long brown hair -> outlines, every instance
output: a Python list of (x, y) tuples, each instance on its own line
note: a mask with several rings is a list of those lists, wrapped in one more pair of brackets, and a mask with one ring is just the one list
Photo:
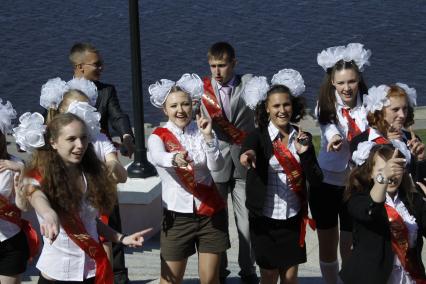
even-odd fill
[[(371, 176), (375, 163), (374, 163), (376, 155), (382, 157), (386, 162), (392, 157), (395, 147), (391, 144), (378, 144), (373, 146), (367, 159), (363, 165), (353, 168), (349, 176), (346, 186), (344, 197), (346, 201), (350, 199), (351, 195), (357, 192), (369, 192), (373, 186), (374, 182)], [(413, 183), (409, 174), (406, 170), (403, 175), (401, 183), (398, 190), (398, 194), (402, 197), (406, 197), (410, 208), (408, 209), (411, 210), (412, 208), (412, 195), (415, 190)], [(398, 154), (398, 158), (403, 158), (403, 155), (400, 151)]]
[(77, 120), (85, 128), (85, 122), (75, 115), (70, 113), (56, 115), (48, 124), (45, 136), (46, 145), (34, 152), (29, 166), (26, 170), (27, 173), (38, 171), (42, 176), (41, 189), (46, 195), (52, 207), (59, 216), (80, 211), (83, 195), (93, 207), (103, 212), (107, 213), (111, 211), (116, 201), (116, 188), (114, 183), (109, 176), (107, 168), (97, 157), (92, 146), (90, 142), (79, 166), (81, 170), (85, 175), (87, 180), (87, 190), (84, 194), (81, 189), (76, 186), (75, 182), (69, 177), (67, 168), (64, 162), (55, 149), (51, 148), (50, 141), (57, 141), (58, 137), (62, 134), (62, 128)]
[(362, 97), (363, 94), (367, 94), (368, 90), (367, 86), (360, 71), (358, 67), (354, 61), (347, 62), (343, 60), (340, 60), (332, 67), (328, 69), (326, 74), (321, 85), (319, 94), (318, 103), (318, 120), (320, 124), (325, 124), (332, 123), (336, 124), (338, 123), (335, 104), (336, 104), (335, 91), (336, 90), (332, 83), (335, 73), (342, 70), (351, 69), (357, 74), (358, 78), (358, 85), (359, 95)]
[[(388, 129), (389, 129), (390, 125), (385, 119), (385, 107), (380, 110), (377, 110), (373, 113), (369, 112), (367, 115), (367, 119), (370, 127), (377, 129), (380, 133), (386, 137)], [(409, 101), (408, 95), (406, 93), (402, 88), (396, 85), (391, 85), (388, 92), (387, 96), (388, 98), (395, 97), (402, 97), (406, 99), (407, 105), (407, 115), (406, 119), (404, 123), (404, 127), (406, 128), (414, 124), (414, 110)]]

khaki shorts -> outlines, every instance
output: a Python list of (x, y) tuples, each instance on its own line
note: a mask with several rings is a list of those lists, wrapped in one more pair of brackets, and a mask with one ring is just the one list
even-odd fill
[(165, 261), (179, 261), (185, 259), (197, 252), (202, 253), (220, 253), (226, 251), (230, 246), (228, 231), (228, 225), (226, 212), (225, 209), (210, 217), (198, 215), (193, 213), (180, 213), (171, 211), (164, 209), (162, 228), (160, 240), (161, 256)]

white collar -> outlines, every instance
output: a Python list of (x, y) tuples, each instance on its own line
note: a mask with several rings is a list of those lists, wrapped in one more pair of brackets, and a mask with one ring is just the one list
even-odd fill
[(369, 131), (368, 141), (372, 141), (377, 138), (382, 137), (384, 136), (380, 134), (377, 129), (370, 127), (368, 131)]
[[(278, 128), (270, 121), (268, 125), (268, 131), (271, 141), (274, 141), (278, 137), (280, 136), (280, 132)], [(289, 133), (288, 145), (292, 141), (297, 134), (297, 132), (295, 128), (290, 124), (289, 127)]]
[(196, 122), (192, 121), (183, 129), (179, 128), (176, 124), (169, 120), (166, 122), (165, 127), (169, 129), (173, 134), (177, 135), (181, 135), (194, 129), (194, 125), (196, 127), (195, 123)]

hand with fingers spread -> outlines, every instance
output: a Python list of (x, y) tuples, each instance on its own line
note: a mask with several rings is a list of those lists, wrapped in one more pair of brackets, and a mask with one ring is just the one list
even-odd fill
[(391, 124), (388, 130), (387, 129), (387, 134), (386, 134), (388, 139), (391, 140), (395, 139), (396, 140), (402, 140), (402, 133), (401, 129), (398, 129), (396, 128)]
[(299, 127), (299, 131), (295, 141), (295, 147), (298, 154), (301, 154), (307, 151), (311, 143), (310, 139), (311, 140), (307, 134), (307, 133), (302, 131), (301, 127)]
[(409, 128), (411, 135), (411, 139), (407, 141), (407, 145), (411, 153), (416, 159), (416, 160), (421, 161), (425, 159), (425, 146), (416, 136), (412, 127)]
[(212, 140), (214, 138), (212, 132), (212, 123), (210, 119), (206, 117), (201, 113), (196, 115), (196, 120), (198, 127), (203, 135), (206, 142), (208, 142)]
[(123, 245), (133, 248), (142, 246), (145, 240), (145, 238), (143, 238), (153, 230), (153, 228), (149, 228), (144, 230), (143, 230), (124, 237), (121, 241)]
[(332, 137), (327, 146), (327, 152), (337, 152), (341, 149), (343, 144), (343, 140), (341, 136), (337, 134)]
[[(395, 149), (393, 154), (391, 158), (386, 162), (386, 165), (383, 169), (383, 176), (390, 182), (399, 178), (403, 175), (405, 168), (406, 159), (404, 158), (399, 158), (398, 155), (399, 152), (398, 149)], [(376, 179), (375, 182), (377, 182)]]
[(256, 154), (254, 150), (248, 150), (243, 153), (242, 153), (240, 157), (240, 161), (241, 165), (242, 165), (248, 169), (252, 167), (255, 168), (256, 168)]

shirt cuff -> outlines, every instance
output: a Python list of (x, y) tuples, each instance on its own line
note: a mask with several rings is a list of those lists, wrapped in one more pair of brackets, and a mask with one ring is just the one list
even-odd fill
[(328, 124), (322, 127), (321, 127), (323, 131), (325, 138), (326, 136), (327, 141), (331, 141), (332, 137), (336, 135), (342, 136), (342, 135), (339, 131), (336, 125), (334, 124)]

